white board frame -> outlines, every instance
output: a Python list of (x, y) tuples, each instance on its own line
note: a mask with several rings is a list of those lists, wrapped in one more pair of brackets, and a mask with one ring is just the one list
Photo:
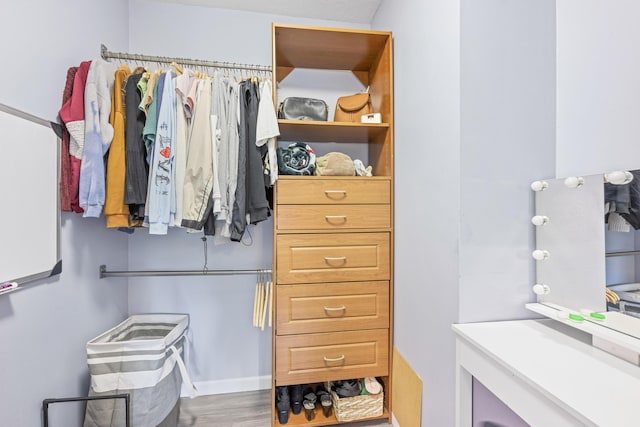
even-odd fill
[(59, 125), (0, 103), (0, 149), (6, 156), (3, 162), (0, 156), (0, 237), (0, 283), (15, 282), (19, 286), (10, 291), (20, 289), (24, 284), (61, 273), (60, 226), (59, 178), (60, 144), (55, 127)]

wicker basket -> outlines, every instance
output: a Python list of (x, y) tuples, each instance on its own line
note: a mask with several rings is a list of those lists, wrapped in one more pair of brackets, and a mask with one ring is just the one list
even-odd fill
[(382, 392), (376, 395), (361, 395), (350, 397), (341, 398), (333, 391), (331, 391), (334, 411), (336, 418), (339, 422), (346, 422), (369, 418), (378, 417), (383, 414), (383, 409), (384, 393)]

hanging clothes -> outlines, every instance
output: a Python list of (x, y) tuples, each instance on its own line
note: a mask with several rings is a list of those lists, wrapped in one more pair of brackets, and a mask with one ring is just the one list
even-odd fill
[(109, 148), (107, 159), (104, 214), (106, 218), (106, 228), (112, 228), (129, 227), (129, 207), (124, 203), (125, 189), (126, 161), (125, 132), (125, 114), (124, 89), (125, 83), (131, 72), (127, 65), (121, 65), (115, 73), (111, 104), (110, 124), (113, 128), (113, 139)]
[(216, 232), (214, 240), (215, 244), (229, 243), (231, 234), (230, 228), (233, 216), (233, 207), (235, 203), (235, 196), (237, 187), (239, 143), (238, 124), (239, 97), (238, 84), (233, 78), (222, 77), (214, 81), (213, 105), (217, 105), (215, 112), (218, 116), (217, 125), (219, 129), (218, 154), (218, 177), (220, 188), (220, 205), (216, 217)]
[(172, 77), (172, 72), (163, 73), (164, 79), (159, 80), (158, 91), (162, 86), (162, 93), (159, 104), (157, 123), (156, 138), (153, 148), (150, 177), (151, 185), (148, 191), (149, 195), (149, 234), (167, 234), (168, 226), (173, 225), (175, 212), (171, 210), (172, 192), (171, 188), (173, 175), (172, 166), (175, 149), (174, 143), (176, 108), (175, 81)]
[(188, 92), (196, 79), (192, 70), (185, 69), (182, 74), (176, 77), (176, 92), (177, 96), (176, 101), (176, 139), (175, 143), (176, 149), (174, 163), (175, 177), (174, 181), (175, 187), (175, 226), (182, 227), (183, 211), (184, 178), (186, 169), (187, 161), (189, 125), (185, 112), (185, 105), (187, 101)]
[[(62, 211), (72, 211), (71, 204), (71, 162), (69, 148), (70, 135), (66, 126), (62, 126), (60, 165), (59, 191), (60, 195), (60, 206)], [(62, 99), (62, 109), (65, 105), (71, 99), (74, 80), (78, 67), (70, 67), (67, 72), (67, 76)]]
[(125, 109), (126, 113), (125, 128), (125, 143), (126, 151), (125, 160), (126, 164), (125, 185), (124, 203), (128, 205), (130, 216), (130, 225), (136, 227), (142, 226), (146, 200), (149, 168), (146, 159), (146, 150), (143, 138), (143, 132), (146, 116), (144, 110), (138, 108), (143, 96), (139, 89), (146, 87), (139, 84), (145, 73), (131, 75), (127, 80), (125, 87)]
[(109, 122), (109, 117), (111, 109), (111, 93), (113, 88), (116, 66), (106, 61), (99, 59), (91, 62), (85, 87), (84, 102), (85, 109), (84, 146), (80, 171), (79, 192), (79, 202), (84, 211), (83, 217), (97, 217), (101, 215), (105, 199), (105, 171), (103, 158), (111, 143), (113, 136), (113, 128)]
[(264, 172), (266, 177), (265, 186), (273, 186), (278, 178), (278, 170), (276, 148), (276, 137), (280, 135), (275, 108), (272, 99), (272, 88), (271, 81), (267, 80), (260, 84), (260, 98), (258, 112), (256, 134), (256, 144), (258, 147), (267, 146), (267, 153), (264, 164)]
[(70, 198), (70, 206), (73, 211), (77, 213), (82, 213), (85, 211), (80, 207), (79, 196), (79, 190), (80, 172), (84, 146), (85, 133), (85, 107), (84, 102), (86, 81), (91, 63), (91, 61), (84, 61), (79, 66), (74, 78), (73, 88), (71, 96), (59, 111), (59, 115), (70, 135), (69, 144), (70, 175), (70, 186), (69, 190)]
[(212, 87), (210, 79), (200, 79), (197, 85), (188, 148), (187, 161), (184, 180), (183, 197), (183, 215), (182, 226), (194, 230), (201, 230), (212, 207), (210, 196), (212, 191), (213, 179), (211, 132), (210, 120)]

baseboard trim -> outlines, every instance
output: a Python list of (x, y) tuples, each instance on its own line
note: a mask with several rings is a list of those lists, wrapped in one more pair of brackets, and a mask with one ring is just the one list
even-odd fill
[[(232, 393), (270, 389), (272, 385), (272, 380), (270, 374), (269, 376), (247, 377), (231, 379), (208, 381), (194, 382), (194, 384), (198, 390), (198, 395), (210, 395)], [(181, 394), (182, 397), (187, 397), (191, 395), (183, 383)]]

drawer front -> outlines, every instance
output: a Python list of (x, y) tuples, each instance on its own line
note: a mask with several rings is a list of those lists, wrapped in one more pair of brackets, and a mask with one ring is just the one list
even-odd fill
[(276, 312), (277, 334), (281, 335), (341, 331), (365, 329), (389, 328), (389, 282), (383, 281), (373, 282), (331, 283), (299, 285), (282, 285), (277, 288)]
[(353, 331), (332, 333), (280, 336), (276, 336), (276, 385), (300, 384), (325, 381), (329, 379), (336, 380), (355, 378), (367, 376), (385, 376), (389, 374), (388, 359), (388, 329)]
[(390, 252), (389, 233), (378, 233), (305, 234), (289, 234), (277, 236), (276, 250), (277, 284), (336, 282), (376, 280), (390, 280)]
[(347, 229), (389, 228), (391, 220), (390, 205), (284, 205), (278, 206), (277, 221), (278, 230), (300, 230), (317, 229), (324, 230)]
[(366, 178), (349, 180), (331, 179), (317, 179), (309, 177), (304, 180), (277, 180), (277, 205), (288, 204), (390, 204), (391, 199), (390, 192), (391, 185), (389, 180), (370, 180)]

